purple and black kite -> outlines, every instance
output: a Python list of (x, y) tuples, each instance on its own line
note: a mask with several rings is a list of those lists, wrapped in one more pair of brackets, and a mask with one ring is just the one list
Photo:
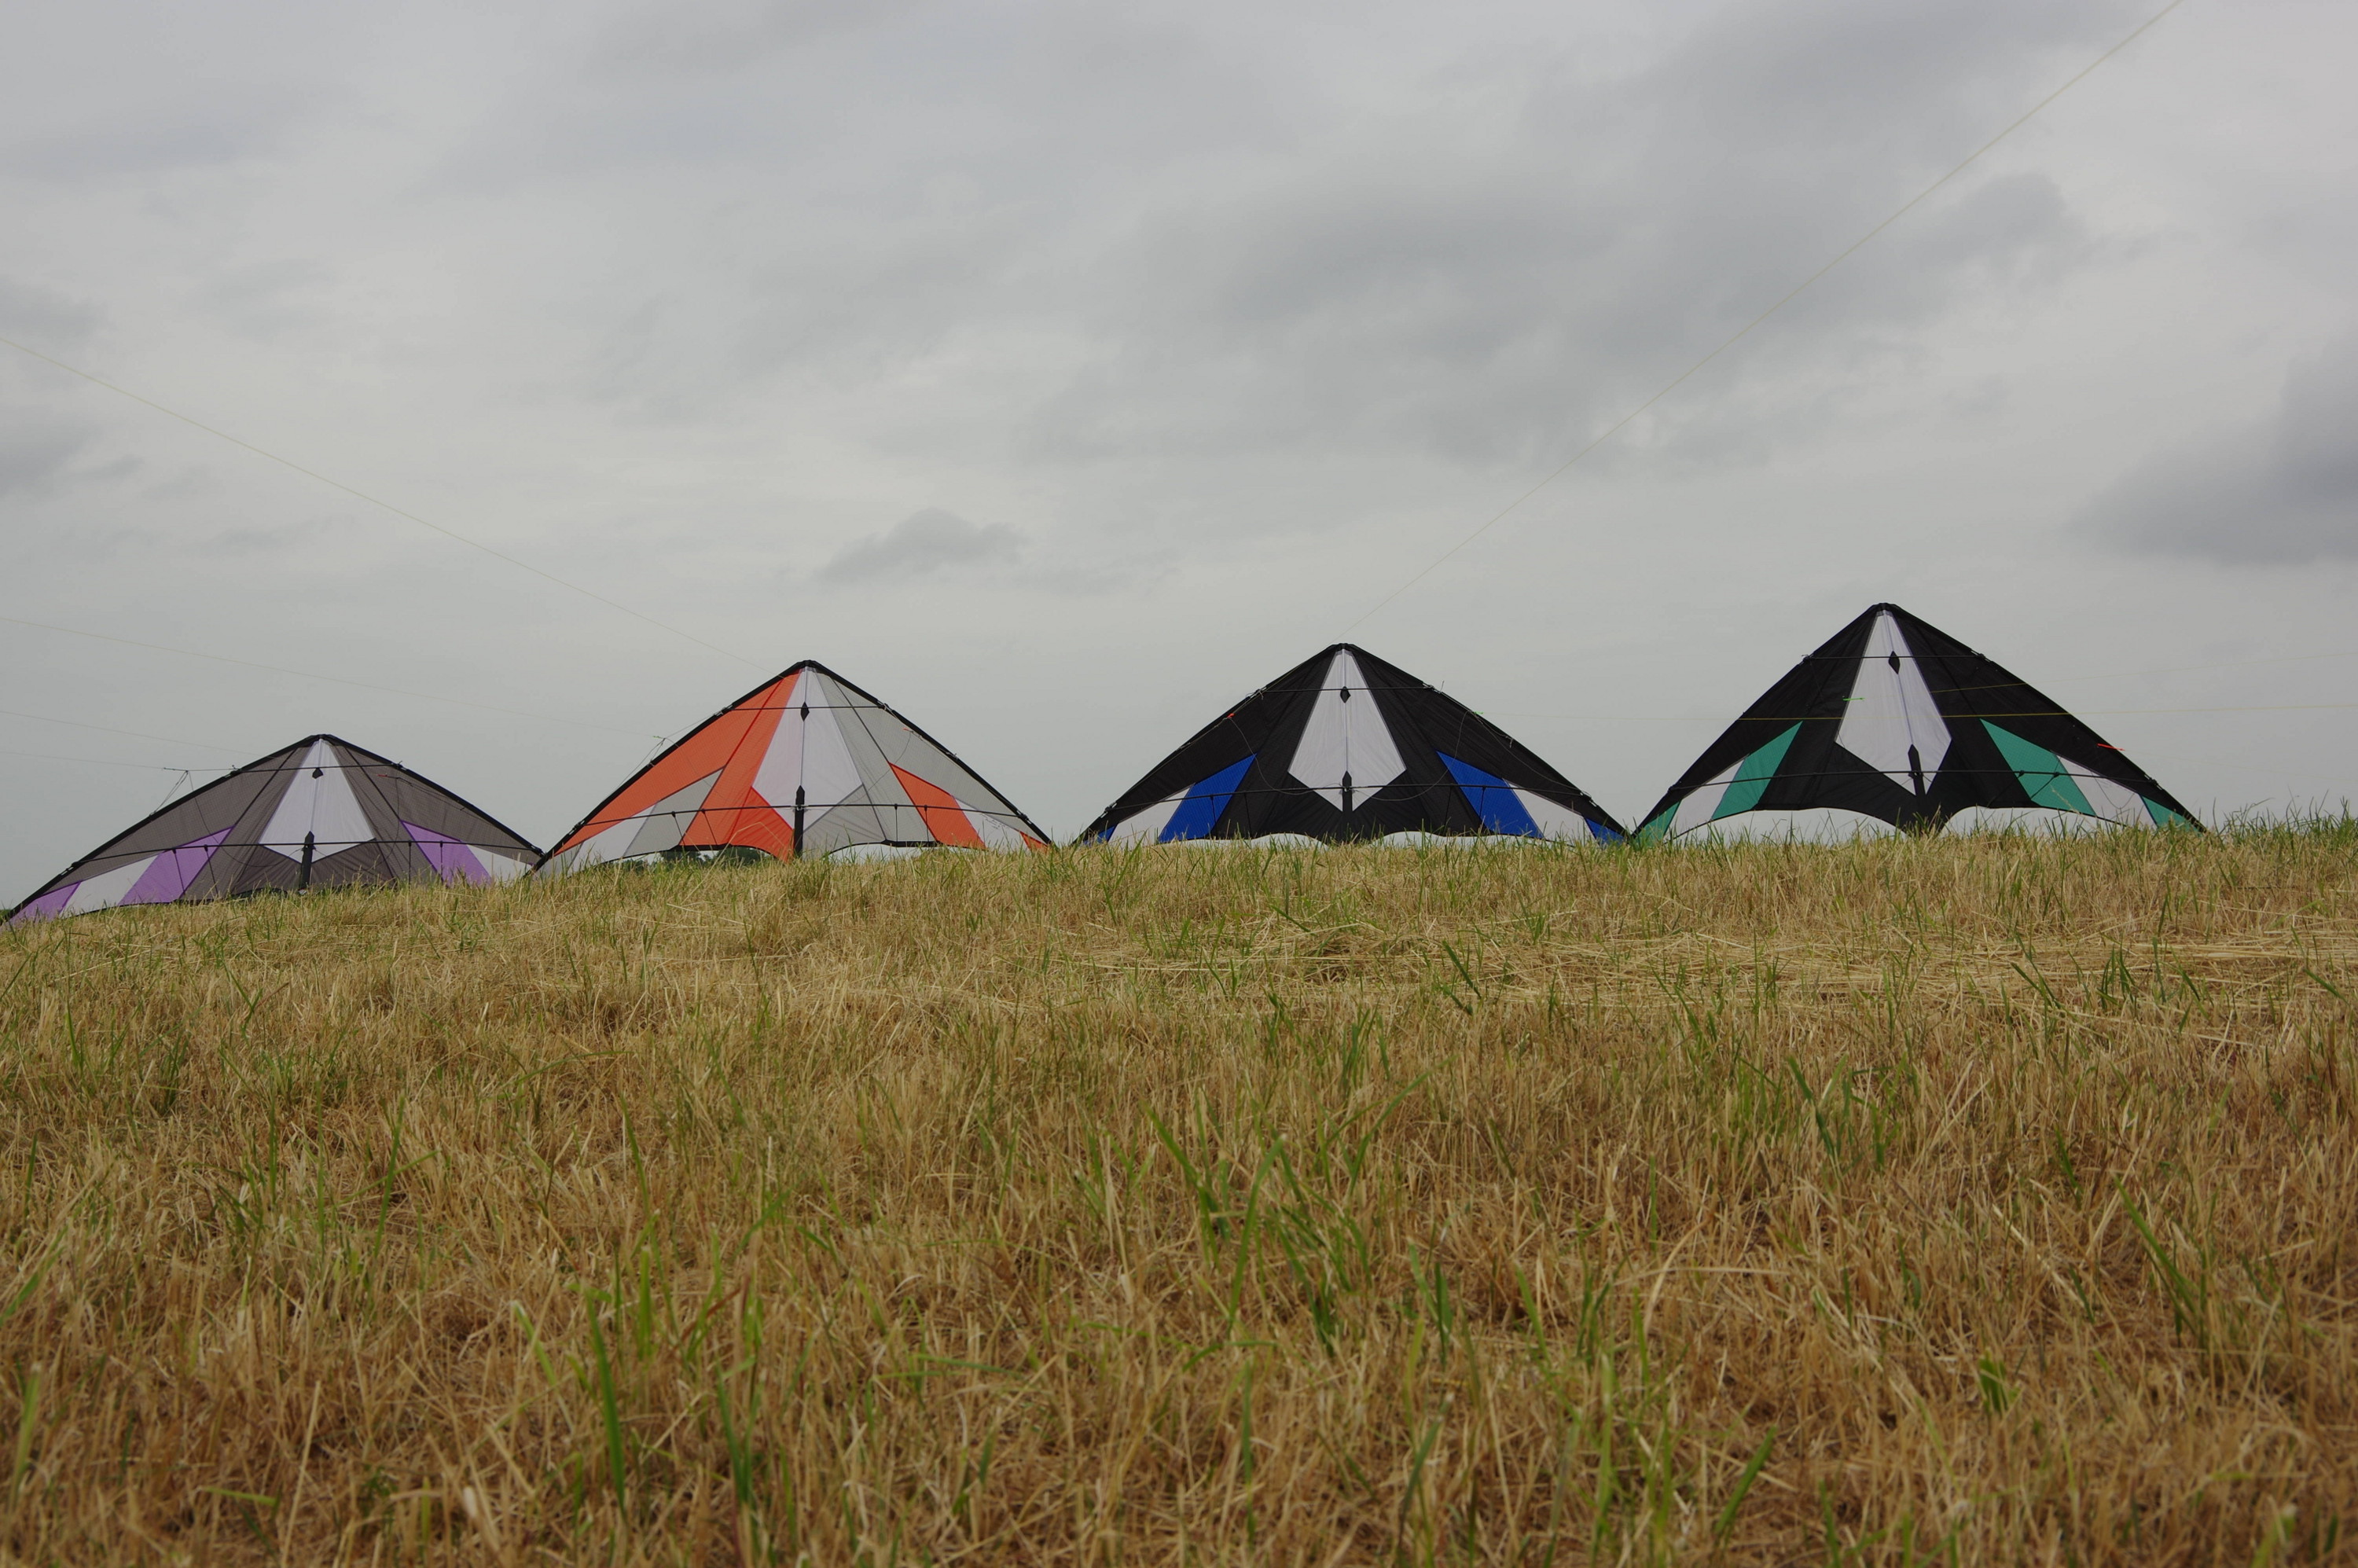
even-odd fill
[(509, 881), (530, 871), (540, 852), (519, 836), (457, 796), (403, 767), (333, 736), (314, 735), (247, 765), (163, 808), (69, 868), (11, 912), (9, 925), (124, 905), (231, 898), (253, 892), (427, 881), (481, 883)]

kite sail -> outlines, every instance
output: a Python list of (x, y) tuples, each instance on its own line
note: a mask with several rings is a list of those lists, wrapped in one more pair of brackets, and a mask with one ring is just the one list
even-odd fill
[(1482, 716), (1416, 677), (1354, 645), (1338, 643), (1297, 666), (1232, 708), (1153, 768), (1083, 832), (1082, 842), (1157, 843), (1292, 833), (1326, 840), (1365, 840), (1406, 831), (1454, 836), (1502, 835), (1584, 842), (1619, 839), (1623, 831), (1609, 815), (1544, 761)]
[(410, 771), (341, 739), (322, 733), (248, 764), (173, 803), (74, 864), (13, 911), (10, 925), (124, 905), (224, 899), (254, 892), (430, 881), (475, 883), (506, 881), (528, 871), (540, 856), (536, 848), (463, 800)]
[(752, 849), (779, 859), (827, 854), (860, 845), (1044, 849), (1047, 835), (946, 749), (873, 697), (816, 662), (805, 660), (732, 703), (660, 754), (594, 810), (552, 849), (546, 865), (554, 873), (684, 849)]
[(2190, 814), (2150, 776), (2073, 715), (1997, 664), (1894, 604), (1869, 608), (1778, 682), (1702, 755), (1647, 816), (1640, 839), (1665, 839), (1748, 811), (1839, 808), (1872, 816), (1906, 830), (1936, 830), (1966, 807), (2045, 807), (2125, 825), (2194, 826)]

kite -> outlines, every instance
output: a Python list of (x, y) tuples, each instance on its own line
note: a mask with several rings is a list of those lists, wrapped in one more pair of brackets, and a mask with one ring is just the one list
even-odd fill
[(733, 702), (656, 757), (596, 808), (552, 849), (543, 868), (557, 875), (600, 863), (641, 859), (682, 849), (751, 849), (784, 860), (868, 845), (1044, 849), (1046, 834), (936, 741), (871, 695), (816, 662), (804, 660)]
[(1081, 834), (1081, 842), (1163, 843), (1208, 838), (1249, 838), (1287, 832), (1329, 841), (1368, 840), (1404, 831), (1453, 836), (1496, 835), (1582, 842), (1618, 840), (1624, 833), (1610, 815), (1535, 753), (1466, 705), (1356, 645), (1338, 643), (1293, 668), (1223, 714), (1150, 771)]
[(1835, 808), (1855, 812), (1910, 831), (1936, 831), (1966, 807), (2045, 807), (2124, 825), (2196, 827), (2190, 813), (2125, 754), (2058, 704), (1997, 664), (1895, 604), (1870, 607), (1783, 677), (1710, 746), (1647, 816), (1640, 840), (1669, 839), (1747, 811)]
[(11, 912), (11, 925), (124, 905), (224, 899), (255, 892), (425, 881), (483, 883), (507, 881), (526, 873), (540, 857), (535, 847), (470, 804), (407, 769), (330, 734), (306, 738), (178, 799), (75, 863)]

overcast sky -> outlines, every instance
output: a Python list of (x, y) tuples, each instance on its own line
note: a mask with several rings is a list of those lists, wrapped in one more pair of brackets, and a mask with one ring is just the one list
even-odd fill
[(409, 763), (546, 844), (672, 735), (797, 658), (817, 657), (903, 709), (1054, 831), (1073, 832), (1187, 733), (1273, 674), (1347, 635), (1488, 712), (1629, 821), (1772, 679), (1868, 602), (1893, 599), (2050, 689), (2204, 814), (2358, 796), (2357, 708), (2358, 515), (2357, 9), (2332, 0), (2191, 0), (1533, 500), (1371, 616), (1413, 574), (2144, 20), (2159, 0), (1244, 5), (821, 0), (484, 7), (96, 4), (27, 7), (0, 60), (0, 332), (718, 645), (704, 648), (19, 354), (0, 349), (0, 615), (392, 688), (384, 692), (0, 622), (0, 902), (12, 901), (154, 806), (177, 784), (325, 729)]

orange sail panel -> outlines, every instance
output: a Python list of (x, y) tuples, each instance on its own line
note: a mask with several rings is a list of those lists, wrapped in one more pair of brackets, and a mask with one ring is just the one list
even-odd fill
[(791, 827), (754, 788), (754, 781), (773, 741), (782, 716), (802, 677), (798, 676), (779, 681), (734, 710), (748, 717), (740, 739), (729, 753), (719, 779), (681, 840), (683, 847), (709, 848), (736, 845), (758, 849), (786, 859), (794, 853)]
[(948, 793), (913, 773), (895, 766), (893, 772), (936, 840), (948, 847), (982, 848), (982, 838), (956, 799)]
[(765, 751), (770, 734), (774, 732), (778, 703), (795, 677), (792, 673), (750, 695), (704, 724), (658, 758), (600, 806), (563, 839), (551, 853), (563, 853), (613, 827), (644, 815), (649, 809), (702, 780), (728, 771), (731, 762), (765, 718), (768, 725), (761, 730), (760, 749)]

